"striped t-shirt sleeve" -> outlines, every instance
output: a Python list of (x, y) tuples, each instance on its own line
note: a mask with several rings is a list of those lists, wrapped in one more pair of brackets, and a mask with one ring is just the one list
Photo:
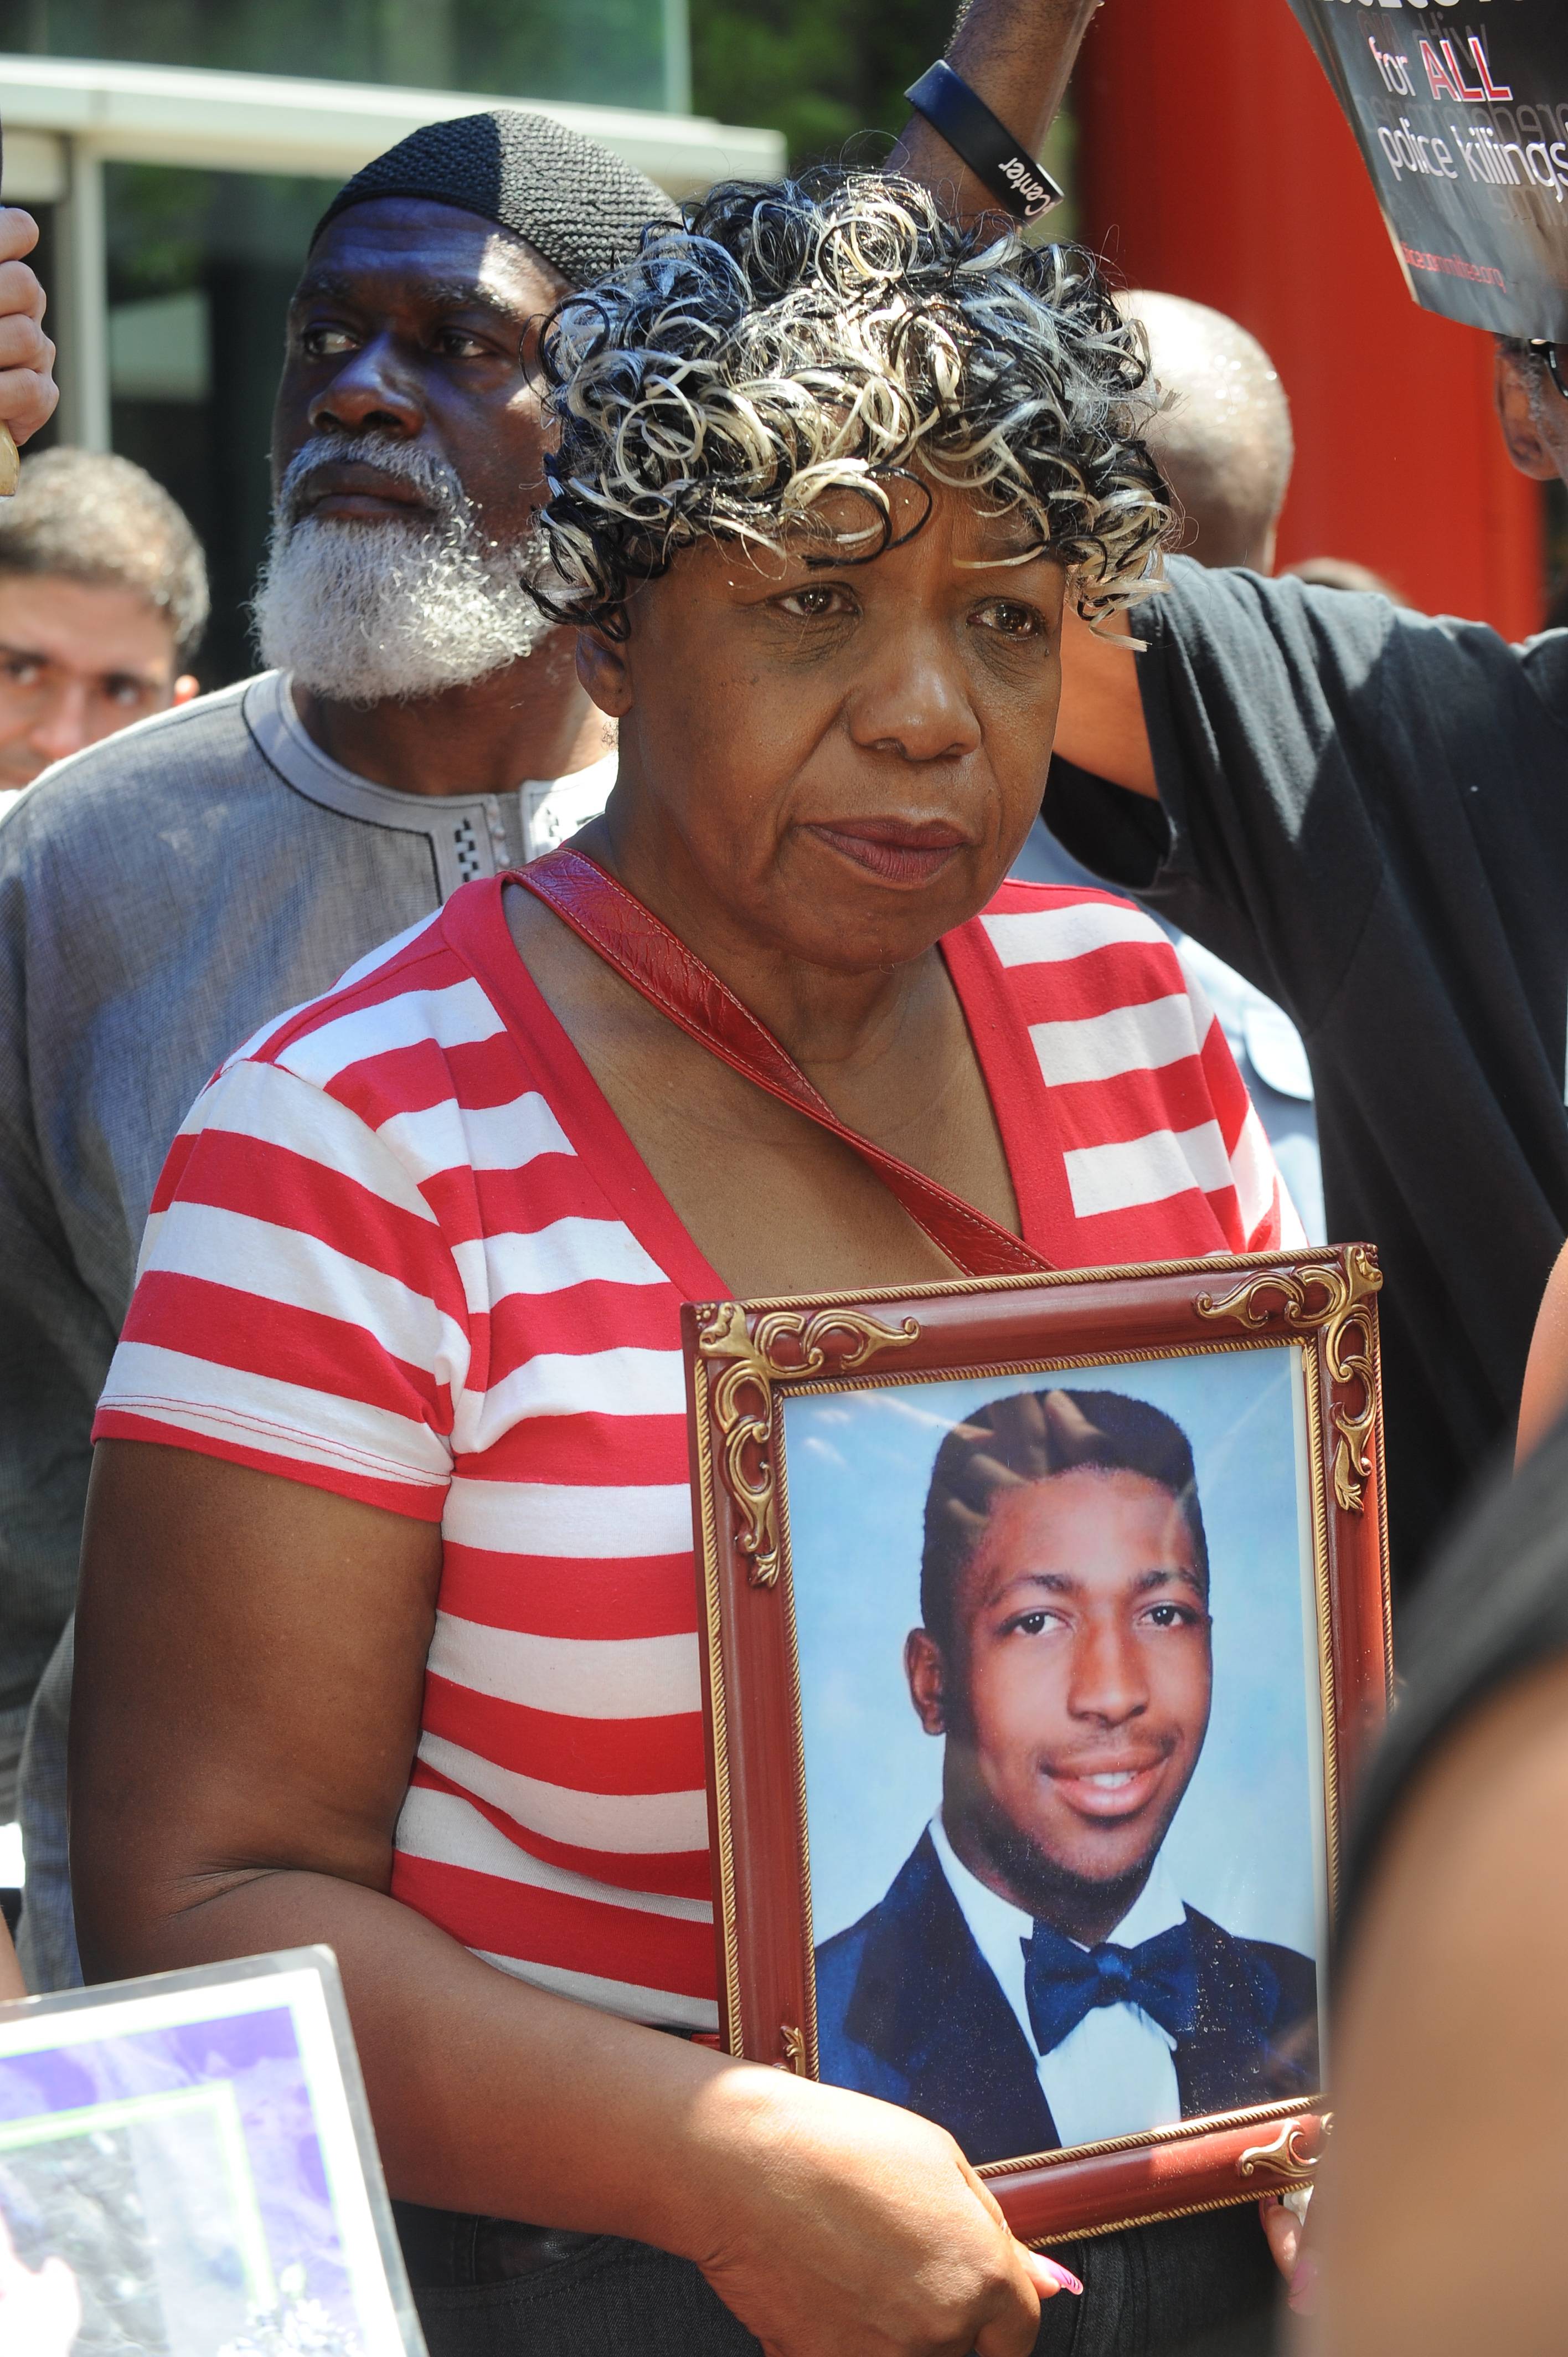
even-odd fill
[(437, 1219), (400, 1157), (352, 1109), (275, 1061), (234, 1060), (202, 1092), (172, 1146), (153, 1200), (133, 1303), (94, 1426), (94, 1437), (162, 1442), (240, 1462), (424, 1520), (439, 1523), (452, 1473), (455, 1406), (469, 1376), (472, 1327), (456, 1257)]
[(1130, 1265), (1149, 1260), (1296, 1247), (1305, 1237), (1217, 1017), (1180, 963), (1167, 937), (1143, 910), (1103, 894), (1008, 885), (980, 921), (1026, 1030), (1059, 1143), (1071, 1218), (1058, 1265), (1078, 1267)]
[(1183, 974), (1196, 1037), (1199, 1039), (1204, 1082), (1212, 1106), (1214, 1129), (1235, 1201), (1224, 1219), (1231, 1249), (1240, 1253), (1304, 1247), (1307, 1240), (1301, 1219), (1275, 1162), (1268, 1135), (1249, 1095), (1222, 1027), (1195, 978)]

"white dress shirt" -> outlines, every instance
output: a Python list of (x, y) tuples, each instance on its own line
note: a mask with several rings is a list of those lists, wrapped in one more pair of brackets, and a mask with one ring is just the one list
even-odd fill
[(556, 780), (525, 784), (521, 790), (528, 859), (532, 860), (559, 846), (590, 821), (601, 815), (618, 778), (618, 751), (612, 751), (590, 767)]
[[(979, 1949), (1011, 2007), (1036, 2062), (1038, 2078), (1063, 2147), (1129, 2136), (1181, 2119), (1181, 2104), (1173, 2058), (1175, 2040), (1142, 2008), (1127, 2003), (1094, 2008), (1049, 2054), (1040, 2056), (1029, 2015), (1026, 1988), (1026, 1949), (1035, 1932), (1033, 1918), (982, 1884), (960, 1861), (948, 1841), (940, 1813), (929, 1823), (931, 1838), (950, 1887)], [(1184, 1907), (1159, 1857), (1143, 1892), (1110, 1936), (1119, 1946), (1133, 1947), (1186, 1921)]]

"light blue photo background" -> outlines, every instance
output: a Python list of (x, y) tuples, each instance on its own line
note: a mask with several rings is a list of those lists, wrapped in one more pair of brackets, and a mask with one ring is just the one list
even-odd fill
[(948, 1427), (989, 1401), (1024, 1389), (1109, 1389), (1147, 1401), (1177, 1419), (1192, 1443), (1210, 1553), (1214, 1654), (1213, 1709), (1204, 1751), (1162, 1853), (1182, 1897), (1230, 1932), (1322, 1956), (1326, 1921), (1319, 1681), (1300, 1351), (1286, 1346), (1040, 1374), (888, 1386), (858, 1393), (788, 1399), (784, 1407), (789, 1519), (798, 1631), (815, 1941), (845, 1928), (881, 1898), (940, 1802), (942, 1743), (919, 1730), (902, 1671), (903, 1641), (918, 1621), (923, 1509), (932, 1462)]

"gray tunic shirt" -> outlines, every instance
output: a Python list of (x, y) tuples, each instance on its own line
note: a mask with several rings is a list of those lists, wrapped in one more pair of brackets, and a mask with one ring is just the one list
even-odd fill
[(14, 1770), (29, 1698), (72, 1609), (93, 1411), (132, 1294), (139, 1241), (165, 1152), (189, 1104), (220, 1060), (270, 1017), (326, 989), (348, 965), (436, 908), (459, 884), (535, 856), (601, 808), (614, 774), (614, 756), (563, 781), (526, 783), (515, 793), (422, 798), (361, 780), (321, 753), (300, 726), (285, 682), (274, 673), (145, 722), (63, 763), (19, 797), (0, 823), (0, 1822), (12, 1815)]

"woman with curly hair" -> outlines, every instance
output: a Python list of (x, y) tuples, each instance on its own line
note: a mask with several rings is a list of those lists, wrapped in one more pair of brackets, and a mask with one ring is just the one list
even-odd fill
[(681, 1301), (946, 1280), (956, 1271), (1094, 1265), (1275, 1245), (1289, 1213), (1223, 1040), (1149, 920), (1105, 896), (1007, 886), (1049, 758), (1064, 602), (1100, 615), (1149, 588), (1166, 514), (1140, 434), (1146, 361), (1083, 256), (951, 226), (912, 183), (829, 174), (793, 186), (722, 188), (547, 325), (542, 352), (559, 431), (534, 585), (546, 609), (578, 625), (581, 676), (619, 730), (619, 779), (607, 812), (564, 851), (515, 877), (480, 884), (242, 1048), (192, 1109), (156, 1194), (138, 1291), (102, 1408), (80, 1621), (74, 1813), (79, 1932), (92, 1972), (121, 1975), (320, 1940), (340, 1957), (382, 2150), (432, 2350), (857, 2357), (1176, 2348), (1256, 2309), (1269, 2263), (1255, 2220), (1199, 2222), (1092, 2246), (1090, 2307), (1039, 2310), (1066, 2271), (1021, 2249), (950, 2137), (907, 2111), (719, 2055), (679, 1315)]

